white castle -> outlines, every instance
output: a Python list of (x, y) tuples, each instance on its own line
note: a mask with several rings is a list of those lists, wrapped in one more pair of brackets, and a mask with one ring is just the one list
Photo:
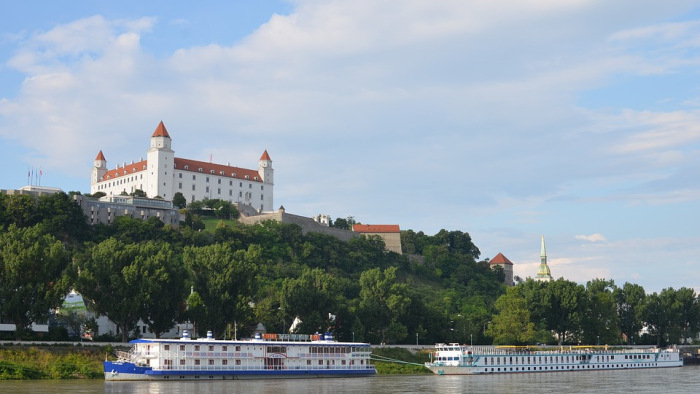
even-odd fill
[(107, 163), (102, 151), (97, 154), (91, 173), (91, 193), (104, 192), (107, 196), (133, 193), (137, 189), (144, 191), (151, 198), (158, 197), (171, 201), (176, 192), (180, 192), (189, 202), (207, 199), (220, 199), (235, 203), (248, 204), (260, 212), (273, 211), (273, 174), (272, 161), (266, 149), (259, 160), (257, 170), (240, 168), (232, 166), (175, 157), (171, 144), (171, 139), (162, 121), (161, 121), (150, 139), (150, 148), (147, 152), (147, 158), (108, 170)]

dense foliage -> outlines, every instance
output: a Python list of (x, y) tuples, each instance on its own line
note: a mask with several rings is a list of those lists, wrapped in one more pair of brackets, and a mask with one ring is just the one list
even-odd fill
[[(363, 236), (346, 242), (322, 233), (303, 233), (299, 226), (271, 221), (246, 226), (236, 221), (236, 208), (220, 201), (194, 202), (183, 208), (186, 220), (178, 231), (155, 219), (144, 221), (119, 216), (112, 225), (88, 226), (82, 213), (65, 193), (35, 198), (24, 195), (0, 195), (0, 318), (18, 323), (17, 338), (27, 335), (31, 323), (46, 321), (48, 311), (60, 305), (61, 297), (72, 287), (90, 301), (89, 308), (114, 320), (124, 341), (140, 319), (158, 336), (178, 322), (191, 321), (200, 335), (211, 329), (217, 337), (229, 336), (234, 325), (239, 336), (248, 334), (261, 322), (271, 332), (286, 332), (295, 320), (297, 332), (310, 333), (332, 330), (339, 339), (384, 343), (411, 343), (458, 342), (520, 344), (543, 342), (556, 343), (673, 343), (697, 336), (700, 316), (696, 295), (692, 289), (668, 289), (647, 295), (641, 286), (627, 283), (619, 289), (612, 281), (597, 279), (583, 285), (562, 279), (548, 283), (527, 280), (505, 291), (503, 270), (491, 270), (487, 261), (478, 261), (480, 253), (467, 232), (442, 230), (433, 236), (410, 230), (401, 232), (403, 255), (386, 251), (381, 237)], [(339, 228), (355, 221), (352, 217), (332, 223)]]
[(110, 350), (106, 348), (83, 349), (71, 346), (67, 347), (38, 348), (34, 347), (27, 348), (23, 347), (6, 347), (0, 348), (0, 380), (51, 379), (99, 378), (104, 376), (102, 364), (105, 355)]

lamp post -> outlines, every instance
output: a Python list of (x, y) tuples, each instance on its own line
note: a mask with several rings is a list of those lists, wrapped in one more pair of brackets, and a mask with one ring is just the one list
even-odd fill
[(418, 347), (418, 334), (416, 331), (416, 344)]
[(473, 347), (473, 334), (470, 334), (470, 347)]

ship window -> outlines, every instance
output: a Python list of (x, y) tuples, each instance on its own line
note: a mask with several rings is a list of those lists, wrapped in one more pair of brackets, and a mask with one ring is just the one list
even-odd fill
[(198, 351), (200, 350), (200, 346), (199, 345), (195, 345), (195, 349), (193, 350)]
[(228, 364), (228, 360), (224, 359), (222, 361), (222, 365), (226, 365)]
[(168, 351), (169, 349), (170, 351), (170, 346), (166, 344), (165, 346), (164, 344), (164, 350)]
[(209, 359), (208, 361), (208, 365), (214, 365), (214, 361), (213, 359)]
[(195, 365), (200, 365), (200, 361), (199, 359), (195, 359), (194, 362)]
[(236, 346), (235, 349), (235, 351), (240, 351), (241, 349), (241, 347), (240, 346)]
[(222, 351), (227, 351), (227, 346), (225, 345), (223, 346), (222, 347)]
[(214, 346), (212, 345), (210, 345), (208, 349), (210, 350), (208, 351), (214, 351)]
[(238, 358), (235, 362), (236, 365), (241, 365), (241, 360), (239, 359)]
[(318, 360), (318, 365), (323, 365), (323, 360)]
[(179, 364), (184, 366), (185, 364), (185, 359), (180, 359)]
[(185, 349), (185, 345), (180, 345), (180, 351), (184, 351)]

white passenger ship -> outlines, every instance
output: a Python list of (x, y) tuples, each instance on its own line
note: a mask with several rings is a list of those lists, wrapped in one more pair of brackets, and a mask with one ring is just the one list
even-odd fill
[(484, 346), (470, 346), (453, 343), (448, 344), (437, 343), (431, 361), (424, 365), (437, 375), (500, 374), (509, 373), (557, 372), (626, 369), (680, 367), (684, 364), (677, 348), (663, 350), (655, 348), (641, 349), (611, 349), (606, 346), (576, 346), (560, 347), (550, 350), (537, 350), (537, 348), (508, 346), (504, 347)]
[(105, 380), (203, 380), (259, 378), (296, 378), (368, 376), (377, 374), (375, 368), (370, 362), (371, 349), (369, 343), (337, 342), (329, 335), (265, 334), (249, 340), (214, 340), (209, 332), (207, 338), (191, 339), (185, 330), (181, 339), (139, 339), (131, 341), (134, 347), (128, 352), (118, 352), (118, 361), (104, 361)]

